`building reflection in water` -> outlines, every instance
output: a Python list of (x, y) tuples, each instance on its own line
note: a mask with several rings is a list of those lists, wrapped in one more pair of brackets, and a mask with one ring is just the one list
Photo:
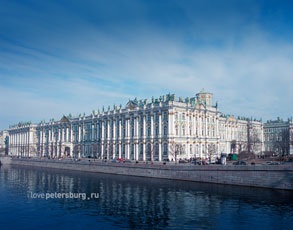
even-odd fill
[[(199, 228), (207, 228), (207, 229), (219, 227), (219, 223), (223, 217), (231, 224), (238, 225), (234, 220), (240, 221), (247, 219), (247, 215), (255, 215), (248, 212), (261, 207), (274, 206), (276, 211), (286, 208), (292, 208), (293, 202), (292, 192), (278, 190), (260, 189), (243, 187), (165, 180), (90, 173), (72, 172), (61, 170), (20, 167), (11, 166), (7, 168), (2, 168), (0, 176), (1, 180), (8, 181), (21, 195), (26, 196), (30, 193), (86, 193), (89, 198), (91, 193), (97, 193), (100, 197), (87, 200), (77, 199), (53, 199), (41, 201), (31, 200), (31, 202), (45, 202), (49, 206), (54, 203), (66, 210), (96, 219), (96, 221), (107, 221), (117, 228), (125, 227), (134, 228), (140, 228), (144, 227), (153, 228), (181, 228), (193, 226)], [(245, 207), (250, 209), (245, 211)]]

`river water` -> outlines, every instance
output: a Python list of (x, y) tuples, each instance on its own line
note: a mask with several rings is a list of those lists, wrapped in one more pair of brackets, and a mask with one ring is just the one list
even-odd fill
[(254, 229), (293, 229), (293, 191), (275, 190), (189, 182), (100, 174), (18, 166), (1, 166), (0, 171), (0, 229), (133, 229)]

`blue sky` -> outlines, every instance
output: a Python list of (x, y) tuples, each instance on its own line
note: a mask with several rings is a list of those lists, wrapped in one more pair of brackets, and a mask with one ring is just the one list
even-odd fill
[(267, 119), (273, 119), (278, 116), (286, 119), (292, 116), (293, 89), (292, 85), (293, 73), (293, 2), (278, 0), (216, 0), (212, 1), (202, 0), (74, 0), (50, 0), (46, 1), (32, 0), (0, 0), (0, 89), (1, 97), (0, 130), (22, 121), (31, 121), (36, 123), (53, 118), (57, 121), (64, 114), (90, 113), (101, 108), (120, 104), (125, 105), (130, 98), (148, 99), (170, 93), (185, 97), (192, 97), (203, 88), (214, 94), (214, 101), (218, 101), (220, 111), (226, 114), (230, 114)]

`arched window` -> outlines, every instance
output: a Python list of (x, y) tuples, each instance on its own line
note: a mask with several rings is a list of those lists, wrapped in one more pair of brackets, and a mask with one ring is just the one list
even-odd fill
[(156, 142), (155, 147), (154, 156), (158, 156), (159, 154), (159, 144), (157, 143)]
[(159, 134), (159, 127), (160, 126), (156, 125), (156, 136), (160, 135)]
[(167, 126), (165, 124), (164, 129), (164, 135), (167, 135)]
[(166, 156), (168, 155), (168, 147), (167, 143), (164, 143), (163, 146), (163, 155)]
[(148, 126), (148, 135), (146, 136), (151, 136), (151, 126)]

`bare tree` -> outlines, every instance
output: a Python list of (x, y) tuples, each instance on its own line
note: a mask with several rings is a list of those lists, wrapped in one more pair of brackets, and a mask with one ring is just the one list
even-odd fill
[(216, 152), (216, 148), (214, 144), (212, 144), (208, 146), (208, 151), (207, 155), (208, 153), (208, 158), (210, 162), (212, 161), (213, 157), (215, 157)]
[(250, 136), (250, 143), (251, 147), (250, 147), (252, 152), (256, 152), (260, 151), (260, 147), (261, 141), (257, 132), (253, 132)]
[(172, 156), (175, 161), (176, 163), (178, 159), (177, 158), (181, 151), (182, 151), (183, 147), (181, 145), (174, 142), (173, 142), (170, 147), (170, 148), (169, 152), (171, 156)]
[(288, 129), (285, 129), (280, 132), (281, 133), (276, 134), (275, 140), (274, 140), (273, 144), (273, 148), (275, 152), (283, 156), (288, 155), (290, 151), (290, 134)]
[(37, 151), (35, 146), (30, 146), (29, 149), (29, 154), (33, 156), (37, 156)]
[(253, 128), (250, 122), (248, 122), (247, 133), (247, 149), (248, 153), (255, 152), (259, 150), (261, 143), (261, 141), (258, 133), (256, 129)]
[(169, 151), (169, 155), (171, 155), (173, 159), (176, 159), (176, 152), (175, 147), (175, 143), (173, 142), (170, 146)]

